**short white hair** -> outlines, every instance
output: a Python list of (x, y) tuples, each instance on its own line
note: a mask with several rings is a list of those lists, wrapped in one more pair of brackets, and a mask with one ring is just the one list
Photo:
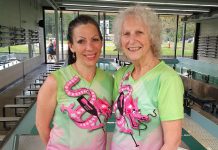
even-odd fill
[(133, 6), (126, 9), (120, 12), (116, 17), (113, 23), (114, 42), (117, 48), (120, 49), (121, 49), (121, 43), (120, 39), (121, 37), (122, 25), (127, 16), (134, 16), (137, 18), (142, 20), (144, 24), (148, 27), (148, 32), (151, 43), (151, 45), (152, 51), (155, 57), (160, 57), (161, 41), (161, 23), (158, 17), (154, 11), (150, 8), (146, 6), (140, 6), (136, 5), (138, 6)]

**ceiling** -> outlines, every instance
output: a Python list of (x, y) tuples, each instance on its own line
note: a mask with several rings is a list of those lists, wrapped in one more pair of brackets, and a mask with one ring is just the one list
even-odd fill
[(180, 14), (189, 15), (208, 14), (210, 15), (218, 12), (218, 0), (45, 0), (47, 1), (42, 0), (44, 6), (56, 7), (56, 8), (64, 10), (75, 10), (92, 11), (113, 12), (117, 12), (121, 9), (134, 5), (138, 4), (139, 5), (146, 5), (154, 9), (159, 14)]

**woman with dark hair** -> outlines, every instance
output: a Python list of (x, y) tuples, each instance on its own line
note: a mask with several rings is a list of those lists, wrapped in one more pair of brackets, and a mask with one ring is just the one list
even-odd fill
[[(104, 126), (111, 113), (111, 103), (112, 97), (113, 79), (111, 75), (96, 67), (96, 64), (100, 56), (102, 45), (102, 36), (98, 25), (94, 19), (85, 15), (81, 15), (72, 21), (71, 21), (68, 28), (68, 37), (69, 55), (68, 61), (69, 65), (54, 72), (48, 77), (38, 93), (36, 116), (36, 125), (42, 140), (47, 146), (47, 150), (52, 150), (56, 149), (63, 150), (95, 150), (93, 149), (105, 150), (106, 142), (106, 134)], [(52, 123), (53, 128), (50, 128), (50, 123)]]

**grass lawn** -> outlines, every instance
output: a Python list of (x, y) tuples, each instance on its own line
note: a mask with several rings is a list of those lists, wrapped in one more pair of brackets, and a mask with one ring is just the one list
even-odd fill
[[(161, 55), (164, 56), (174, 56), (174, 46), (172, 43), (170, 48), (168, 48), (168, 44), (163, 42), (161, 50)], [(106, 55), (117, 55), (118, 53), (115, 46), (114, 45), (112, 41), (106, 41), (105, 45), (106, 47)], [(11, 53), (28, 53), (28, 45), (19, 45), (15, 46), (10, 46), (11, 50)], [(192, 56), (193, 52), (193, 43), (186, 43), (185, 48), (184, 56)], [(177, 56), (181, 56), (182, 54), (182, 49), (181, 51), (182, 43), (180, 42), (178, 42), (177, 47)], [(1, 49), (0, 47), (0, 52), (8, 52), (8, 47), (2, 47)], [(67, 44), (67, 41), (62, 42), (65, 44)]]
[[(161, 49), (161, 55), (164, 56), (174, 56), (174, 45), (171, 44), (171, 48), (168, 48), (168, 47), (167, 43), (163, 43)], [(110, 41), (106, 41), (105, 46), (106, 44), (106, 55), (117, 55), (118, 52), (117, 52), (116, 48), (112, 42)], [(184, 55), (187, 56), (192, 56), (193, 52), (193, 43), (186, 43), (185, 48)], [(178, 42), (177, 47), (177, 56), (181, 56), (182, 55), (182, 51), (181, 46), (182, 48), (182, 43), (180, 42)]]
[[(14, 46), (10, 46), (10, 49), (11, 53), (28, 53), (28, 45), (18, 45)], [(8, 47), (0, 47), (0, 53), (3, 52), (7, 52), (5, 53), (9, 52)]]

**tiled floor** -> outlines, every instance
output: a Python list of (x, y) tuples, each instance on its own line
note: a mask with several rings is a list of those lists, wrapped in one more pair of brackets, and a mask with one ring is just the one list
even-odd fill
[(188, 115), (186, 115), (183, 123), (183, 128), (190, 134), (200, 143), (208, 150), (218, 150), (218, 139), (212, 135), (203, 128), (198, 124), (191, 119)]

